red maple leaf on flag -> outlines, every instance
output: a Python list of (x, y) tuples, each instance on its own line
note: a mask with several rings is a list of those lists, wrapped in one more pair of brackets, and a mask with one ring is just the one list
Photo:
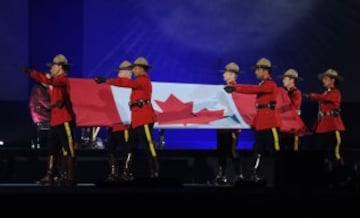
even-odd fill
[(158, 123), (161, 125), (179, 124), (183, 125), (194, 124), (207, 124), (213, 121), (221, 119), (224, 117), (224, 110), (219, 110), (211, 111), (206, 108), (203, 109), (198, 112), (194, 113), (193, 110), (193, 102), (183, 102), (176, 97), (176, 96), (172, 94), (163, 102), (158, 100), (154, 100), (160, 108), (161, 108), (162, 112), (158, 111), (155, 111), (157, 115)]

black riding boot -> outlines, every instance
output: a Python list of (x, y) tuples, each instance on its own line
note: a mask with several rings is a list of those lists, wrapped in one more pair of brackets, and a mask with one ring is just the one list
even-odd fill
[(256, 154), (256, 158), (255, 163), (253, 167), (251, 176), (250, 180), (253, 182), (259, 182), (261, 180), (259, 176), (258, 175), (258, 170), (261, 164), (261, 154)]
[(117, 182), (118, 180), (118, 164), (116, 159), (114, 155), (110, 153), (108, 161), (109, 165), (110, 173), (106, 179), (105, 181), (108, 182)]
[(121, 180), (128, 182), (128, 181), (132, 181), (134, 178), (132, 172), (132, 167), (133, 157), (132, 153), (127, 153), (126, 157), (125, 155), (125, 160), (123, 172), (121, 176)]
[(71, 186), (76, 186), (75, 177), (75, 160), (73, 157), (69, 156), (64, 156), (63, 158), (64, 164), (64, 168), (65, 166), (63, 177), (61, 181), (61, 185), (64, 186), (73, 187)]
[(48, 159), (47, 168), (45, 176), (37, 182), (43, 185), (53, 185), (54, 181), (54, 171), (55, 161), (55, 157), (54, 155), (50, 155)]
[(242, 171), (241, 163), (239, 157), (233, 158), (233, 162), (235, 173), (235, 177), (233, 182), (235, 183), (243, 181), (245, 179)]
[(159, 176), (159, 165), (157, 157), (150, 157), (150, 178), (158, 178)]
[(226, 176), (225, 174), (226, 168), (225, 168), (221, 166), (218, 167), (218, 172), (215, 179), (214, 183), (217, 185), (223, 185), (227, 184), (228, 181)]

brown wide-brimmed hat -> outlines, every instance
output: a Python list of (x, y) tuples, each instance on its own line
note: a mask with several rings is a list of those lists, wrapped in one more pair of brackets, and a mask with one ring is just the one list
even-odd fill
[(256, 64), (256, 65), (252, 67), (255, 69), (264, 69), (271, 70), (273, 67), (271, 61), (269, 59), (262, 57), (264, 58), (259, 59)]
[(287, 77), (295, 79), (297, 81), (303, 81), (304, 79), (298, 75), (298, 72), (294, 69), (291, 68), (287, 70), (284, 74), (279, 76), (279, 78), (282, 78)]
[(240, 70), (239, 65), (234, 62), (231, 62), (225, 66), (225, 69), (220, 71), (221, 72), (232, 72), (236, 74), (239, 74), (240, 72)]
[(152, 69), (152, 66), (148, 63), (147, 59), (143, 57), (140, 57), (136, 59), (132, 65), (132, 67), (139, 66), (143, 67), (147, 69)]
[(324, 76), (329, 76), (327, 77), (335, 78), (337, 80), (342, 81), (345, 79), (341, 76), (340, 76), (338, 72), (333, 69), (329, 69), (327, 70), (323, 73), (318, 75), (318, 77), (321, 81), (322, 80)]
[(132, 68), (132, 64), (127, 60), (126, 60), (122, 62), (115, 71), (124, 70), (131, 70)]
[(66, 57), (62, 54), (59, 54), (54, 57), (52, 62), (45, 64), (49, 67), (50, 67), (55, 64), (58, 65), (66, 66), (69, 67), (70, 65)]

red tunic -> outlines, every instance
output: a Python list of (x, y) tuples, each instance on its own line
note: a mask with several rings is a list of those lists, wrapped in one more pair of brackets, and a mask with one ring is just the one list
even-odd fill
[(288, 89), (288, 94), (291, 101), (297, 111), (300, 112), (301, 108), (302, 98), (302, 94), (300, 90), (296, 87), (295, 86), (293, 87), (289, 90)]
[[(59, 125), (72, 120), (74, 115), (72, 111), (69, 90), (69, 82), (68, 78), (66, 74), (62, 74), (56, 77), (49, 79), (44, 74), (37, 71), (32, 71), (30, 75), (32, 78), (39, 82), (47, 85), (51, 85), (53, 87), (49, 87), (50, 102), (52, 107), (51, 111), (50, 120), (50, 125), (53, 126)], [(59, 107), (55, 105), (64, 105)]]
[[(130, 99), (130, 103), (134, 103), (139, 100), (151, 100), (152, 94), (152, 86), (150, 78), (146, 75), (141, 75), (143, 76), (139, 76), (133, 80), (126, 78), (122, 78), (110, 79), (107, 83), (111, 85), (122, 87), (127, 87), (132, 89)], [(134, 128), (147, 124), (156, 122), (156, 115), (153, 108), (151, 104), (146, 104), (141, 107), (133, 107), (131, 110), (131, 126)]]
[[(256, 104), (268, 104), (271, 102), (276, 102), (277, 86), (275, 82), (270, 79), (261, 82), (258, 86), (254, 85), (239, 85), (235, 86), (236, 92), (246, 94), (256, 94)], [(270, 108), (261, 108), (263, 109), (258, 109), (252, 125), (255, 130), (265, 130), (275, 128), (280, 128), (280, 115), (278, 111)]]
[[(326, 91), (322, 94), (312, 93), (310, 93), (310, 99), (314, 100), (319, 102), (319, 113), (321, 112), (322, 113), (331, 112), (335, 110), (340, 110), (341, 102), (341, 93), (339, 89), (335, 88), (334, 89), (330, 89)], [(316, 124), (314, 129), (315, 133), (324, 133), (334, 131), (345, 131), (345, 128), (342, 120), (340, 114), (336, 116), (329, 115), (331, 116), (319, 116)]]

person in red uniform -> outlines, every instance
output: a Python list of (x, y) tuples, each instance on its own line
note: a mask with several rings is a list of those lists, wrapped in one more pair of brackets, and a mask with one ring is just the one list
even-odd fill
[(255, 159), (255, 163), (252, 170), (251, 180), (255, 182), (259, 181), (258, 171), (261, 161), (262, 156), (264, 151), (269, 149), (279, 151), (280, 147), (279, 138), (280, 116), (279, 112), (275, 109), (276, 105), (277, 87), (276, 83), (271, 79), (270, 72), (272, 68), (271, 62), (265, 58), (261, 58), (257, 63), (255, 67), (255, 73), (257, 78), (261, 81), (258, 86), (254, 85), (227, 85), (224, 90), (229, 93), (236, 92), (246, 94), (256, 94), (256, 105), (255, 105), (257, 112), (252, 125), (255, 130), (255, 142), (254, 147)]
[[(215, 184), (227, 184), (228, 180), (226, 174), (227, 163), (227, 159), (229, 156), (232, 160), (236, 176), (234, 182), (244, 179), (243, 175), (241, 171), (240, 159), (238, 154), (236, 148), (238, 141), (238, 136), (241, 129), (217, 129), (217, 144), (218, 166), (218, 172), (215, 179)], [(239, 66), (236, 63), (232, 62), (225, 66), (225, 70), (221, 71), (223, 74), (223, 78), (227, 85), (236, 85), (236, 81), (237, 77), (240, 72)]]
[(326, 158), (325, 163), (327, 166), (329, 171), (332, 171), (333, 163), (342, 164), (343, 160), (340, 152), (340, 148), (342, 139), (342, 132), (346, 131), (341, 116), (341, 92), (339, 88), (338, 89), (339, 82), (344, 79), (333, 69), (328, 69), (325, 73), (319, 74), (319, 78), (322, 82), (324, 87), (327, 90), (323, 93), (314, 93), (304, 94), (304, 97), (319, 102), (319, 109), (317, 122), (315, 123), (313, 131), (315, 132), (317, 139), (317, 145), (322, 149), (326, 149)]
[[(118, 181), (118, 162), (116, 152), (116, 148), (119, 147), (126, 149), (128, 140), (129, 138), (129, 126), (121, 123), (112, 126), (108, 128), (108, 161), (109, 165), (110, 173), (106, 179), (105, 181), (108, 182), (114, 182)], [(124, 78), (131, 79), (132, 73), (131, 68), (131, 64), (129, 61), (125, 60), (119, 66), (117, 70), (118, 72), (118, 77), (120, 78)]]
[[(296, 70), (292, 69), (288, 69), (283, 75), (281, 75), (283, 86), (287, 91), (292, 104), (296, 110), (299, 116), (301, 115), (301, 111), (302, 95), (301, 91), (296, 87), (296, 83), (300, 81), (303, 81), (303, 78), (299, 77), (298, 73)], [(282, 150), (289, 150), (298, 151), (299, 149), (299, 136), (292, 132), (281, 132), (280, 136), (281, 138), (281, 142)]]
[(121, 176), (123, 180), (132, 180), (132, 162), (134, 150), (139, 143), (146, 145), (146, 147), (149, 153), (150, 178), (159, 178), (159, 168), (157, 155), (152, 135), (153, 126), (156, 121), (156, 115), (151, 103), (152, 91), (152, 86), (150, 78), (147, 72), (151, 67), (146, 59), (142, 57), (137, 58), (132, 66), (133, 72), (136, 78), (133, 80), (127, 78), (107, 79), (102, 77), (98, 77), (94, 80), (98, 83), (108, 83), (106, 84), (122, 87), (127, 87), (132, 89), (129, 105), (131, 109), (131, 119), (130, 134), (128, 144), (129, 148), (125, 160), (124, 170)]
[[(22, 70), (35, 80), (49, 86), (49, 90), (51, 106), (50, 125), (51, 126), (49, 140), (50, 154), (54, 159), (61, 150), (62, 153), (62, 170), (63, 176), (61, 179), (61, 184), (67, 186), (75, 185), (74, 174), (74, 162), (75, 158), (74, 141), (74, 130), (75, 116), (72, 107), (69, 90), (70, 90), (67, 74), (69, 67), (68, 61), (64, 55), (60, 54), (55, 56), (52, 63), (48, 64), (50, 68), (50, 73), (45, 74), (35, 70), (32, 70), (26, 67)], [(54, 163), (50, 168), (50, 164), (46, 175), (41, 182), (44, 184), (53, 184), (54, 180), (53, 173), (53, 169)]]

